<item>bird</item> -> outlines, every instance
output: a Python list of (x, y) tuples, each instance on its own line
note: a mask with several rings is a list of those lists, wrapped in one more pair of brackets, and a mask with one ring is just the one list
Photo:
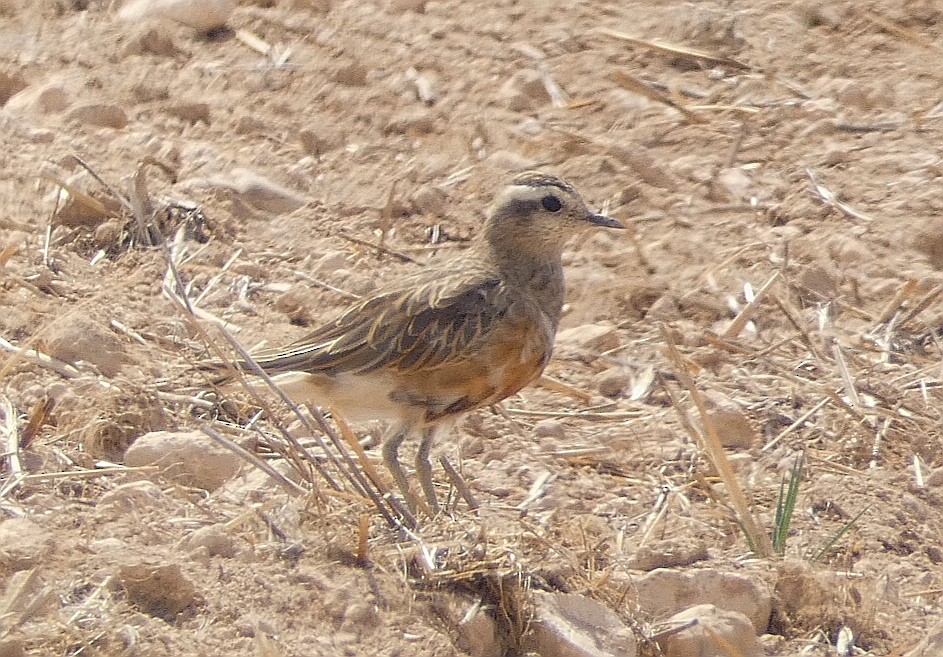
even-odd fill
[(469, 247), (456, 257), (423, 268), (383, 286), (340, 313), (336, 318), (288, 345), (255, 353), (252, 359), (294, 403), (315, 403), (346, 420), (387, 420), (391, 426), (382, 442), (382, 459), (411, 510), (417, 507), (398, 454), (406, 437), (418, 435), (420, 440), (415, 462), (416, 475), (431, 510), (439, 512), (429, 456), (436, 435), (471, 411), (494, 405), (536, 381), (549, 362), (564, 303), (565, 286), (562, 257), (567, 240), (589, 228), (626, 228), (619, 220), (591, 211), (577, 190), (564, 180), (546, 172), (528, 171), (513, 177), (505, 188), (497, 193)]

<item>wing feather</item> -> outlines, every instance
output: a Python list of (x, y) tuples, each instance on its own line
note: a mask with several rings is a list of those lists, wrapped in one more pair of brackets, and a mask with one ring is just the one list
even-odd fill
[(253, 357), (268, 372), (302, 371), (327, 374), (367, 372), (388, 366), (403, 372), (460, 362), (514, 305), (514, 296), (497, 276), (477, 272), (454, 275), (419, 281), (411, 287), (399, 287), (372, 297), (349, 309), (333, 321), (286, 347), (262, 352)]

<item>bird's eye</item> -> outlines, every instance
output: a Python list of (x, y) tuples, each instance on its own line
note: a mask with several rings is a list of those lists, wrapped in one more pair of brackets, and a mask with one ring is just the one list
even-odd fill
[(547, 195), (541, 199), (541, 204), (544, 209), (550, 212), (554, 213), (560, 211), (562, 207), (562, 203), (556, 196), (552, 195)]

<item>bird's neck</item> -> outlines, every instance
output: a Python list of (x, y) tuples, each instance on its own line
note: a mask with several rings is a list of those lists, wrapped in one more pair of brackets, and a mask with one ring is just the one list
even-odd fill
[(523, 245), (497, 240), (483, 240), (477, 245), (480, 250), (487, 252), (487, 259), (496, 265), (503, 279), (510, 285), (519, 288), (532, 296), (556, 328), (561, 312), (564, 300), (565, 286), (561, 255), (557, 250), (546, 252), (534, 250)]

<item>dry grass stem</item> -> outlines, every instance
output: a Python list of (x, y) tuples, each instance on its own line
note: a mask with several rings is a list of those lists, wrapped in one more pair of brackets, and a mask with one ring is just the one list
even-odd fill
[(746, 325), (755, 315), (772, 286), (780, 277), (780, 272), (775, 272), (760, 289), (755, 294), (746, 306), (740, 311), (722, 335), (723, 338), (729, 340), (739, 335)]
[(706, 124), (707, 120), (692, 112), (665, 94), (653, 88), (638, 78), (618, 69), (614, 69), (609, 77), (622, 88), (677, 110), (688, 121), (695, 124)]
[(739, 70), (751, 70), (751, 66), (733, 59), (713, 54), (706, 51), (694, 49), (689, 47), (642, 39), (610, 29), (602, 28), (596, 31), (601, 34), (653, 52), (669, 56), (693, 60), (709, 64), (725, 66)]
[(445, 455), (440, 455), (439, 461), (452, 484), (469, 507), (473, 511), (480, 508), (480, 504), (461, 475), (450, 462)]
[(769, 536), (761, 530), (755, 520), (742, 490), (708, 413), (702, 397), (693, 380), (684, 359), (678, 351), (667, 329), (661, 326), (661, 334), (666, 346), (669, 358), (676, 368), (676, 373), (681, 384), (688, 392), (698, 411), (704, 430), (703, 434), (695, 431), (696, 436), (701, 436), (699, 442), (713, 464), (725, 486), (726, 492), (742, 526), (749, 537), (759, 557), (770, 558), (773, 554), (772, 545)]
[(207, 425), (199, 427), (201, 431), (219, 445), (239, 456), (255, 467), (266, 473), (289, 493), (297, 495), (307, 494), (309, 491), (286, 477), (260, 458), (219, 433)]

